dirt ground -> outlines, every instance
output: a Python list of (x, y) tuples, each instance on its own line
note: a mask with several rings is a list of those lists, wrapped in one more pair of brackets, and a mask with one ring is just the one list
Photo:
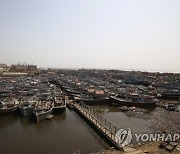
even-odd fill
[(142, 151), (139, 153), (125, 153), (121, 151), (115, 150), (103, 150), (99, 152), (93, 154), (138, 154), (143, 153), (141, 154), (145, 153), (148, 154), (146, 153), (151, 154), (171, 154), (169, 153), (174, 154), (180, 154), (180, 142), (177, 146), (172, 152), (170, 152), (165, 149), (163, 149), (159, 147), (160, 143), (158, 142), (154, 142), (147, 144), (134, 147), (137, 148), (135, 149)]
[[(153, 133), (173, 134), (177, 133), (180, 134), (180, 112), (168, 111), (163, 108), (159, 107), (158, 107), (150, 112), (127, 112), (126, 114), (130, 115), (128, 116), (136, 117), (144, 119), (146, 119), (148, 125), (152, 132)], [(159, 154), (170, 154), (168, 153), (175, 154), (180, 154), (180, 142), (178, 142), (178, 144), (174, 150), (170, 152), (164, 148), (160, 148), (160, 142), (150, 142), (152, 143), (148, 143), (139, 145), (135, 145), (135, 147), (136, 149), (141, 151), (140, 153)], [(97, 153), (95, 154), (123, 154), (123, 152), (122, 151), (112, 150), (104, 150)], [(133, 153), (132, 151), (132, 154), (136, 154), (138, 153)]]
[(178, 144), (176, 148), (171, 152), (170, 152), (165, 149), (163, 149), (159, 147), (160, 143), (158, 142), (153, 142), (145, 145), (137, 146), (136, 148), (144, 152), (144, 153), (157, 154), (170, 154), (168, 153), (175, 154), (180, 154), (180, 144)]
[(146, 111), (147, 112), (136, 112), (128, 111), (126, 114), (129, 116), (135, 117), (139, 118), (144, 119), (147, 121), (147, 125), (148, 125), (152, 132), (153, 133), (168, 133), (172, 134), (176, 133), (180, 133), (180, 112), (170, 111), (165, 110), (164, 108), (158, 107), (156, 108), (150, 112)]

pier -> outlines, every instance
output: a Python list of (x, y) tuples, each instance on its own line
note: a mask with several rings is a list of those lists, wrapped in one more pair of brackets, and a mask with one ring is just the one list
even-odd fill
[(121, 143), (120, 139), (116, 136), (116, 134), (120, 128), (111, 122), (107, 119), (102, 116), (98, 113), (85, 104), (81, 102), (79, 103), (74, 103), (74, 107), (75, 111), (82, 115), (82, 117), (92, 124), (95, 128), (101, 132), (101, 134), (105, 136), (112, 145), (114, 145), (115, 148), (120, 150), (124, 152), (122, 153), (129, 154), (141, 154), (145, 152), (142, 152), (142, 151), (132, 147), (128, 146), (129, 145), (124, 146), (118, 143)]
[(105, 118), (95, 111), (85, 104), (81, 102), (82, 103), (75, 103), (74, 106), (75, 111), (79, 113), (89, 122), (105, 136), (117, 149), (123, 150), (122, 146), (118, 144), (116, 136), (117, 131), (121, 129), (114, 124)]

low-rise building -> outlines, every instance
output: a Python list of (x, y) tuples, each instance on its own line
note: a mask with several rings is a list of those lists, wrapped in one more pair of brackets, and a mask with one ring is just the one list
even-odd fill
[(7, 68), (7, 65), (5, 64), (0, 64), (0, 68)]
[(28, 71), (36, 71), (37, 69), (37, 65), (28, 65), (27, 67)]

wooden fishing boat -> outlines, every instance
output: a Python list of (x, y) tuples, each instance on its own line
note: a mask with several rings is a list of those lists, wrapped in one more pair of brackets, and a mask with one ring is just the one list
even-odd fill
[(15, 99), (11, 100), (7, 101), (9, 102), (5, 101), (7, 102), (1, 102), (0, 107), (0, 112), (1, 114), (10, 113), (16, 111), (19, 105), (19, 101)]
[(34, 105), (36, 105), (29, 102), (23, 102), (19, 105), (19, 109), (22, 115), (25, 116), (29, 116), (33, 114), (33, 111), (35, 107)]
[(44, 120), (51, 114), (54, 106), (53, 103), (49, 102), (45, 103), (47, 102), (42, 102), (44, 103), (37, 103), (33, 112), (33, 113), (35, 117), (37, 122)]
[(60, 113), (64, 111), (65, 111), (66, 107), (66, 103), (64, 97), (62, 96), (58, 96), (60, 97), (56, 97), (55, 96), (54, 101), (53, 113)]

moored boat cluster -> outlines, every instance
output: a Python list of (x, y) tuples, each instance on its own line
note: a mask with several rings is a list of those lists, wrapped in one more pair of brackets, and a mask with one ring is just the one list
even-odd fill
[(0, 113), (3, 114), (19, 109), (23, 116), (34, 115), (38, 121), (45, 119), (49, 115), (53, 112), (55, 113), (65, 111), (67, 99), (68, 101), (68, 107), (73, 109), (73, 102), (83, 102), (89, 105), (103, 104), (132, 107), (130, 106), (145, 108), (153, 108), (158, 106), (170, 111), (179, 111), (178, 106), (179, 105), (178, 98), (180, 98), (180, 78), (179, 74), (166, 74), (142, 72), (110, 70), (79, 70), (56, 70), (44, 71), (37, 75), (29, 76), (11, 77), (1, 78), (0, 83)]
[(66, 110), (65, 109), (66, 107), (65, 96), (61, 90), (54, 85), (48, 82), (47, 78), (42, 76), (39, 76), (35, 77), (27, 77), (13, 78), (5, 79), (0, 82), (1, 86), (2, 87), (3, 87), (0, 93), (0, 113), (1, 115), (11, 113), (15, 111), (19, 111), (20, 114), (25, 117), (27, 116), (31, 116), (35, 118), (37, 122), (45, 119), (51, 114), (61, 113)]
[(170, 111), (179, 111), (178, 106), (180, 103), (180, 75), (171, 73), (155, 73), (135, 71), (106, 70), (90, 70), (81, 69), (77, 70), (57, 70), (57, 76), (59, 76), (52, 81), (67, 93), (69, 97), (77, 102), (83, 102), (89, 105), (102, 104), (114, 105), (119, 106), (126, 106), (130, 107), (132, 106), (144, 108), (149, 108), (162, 107)]

